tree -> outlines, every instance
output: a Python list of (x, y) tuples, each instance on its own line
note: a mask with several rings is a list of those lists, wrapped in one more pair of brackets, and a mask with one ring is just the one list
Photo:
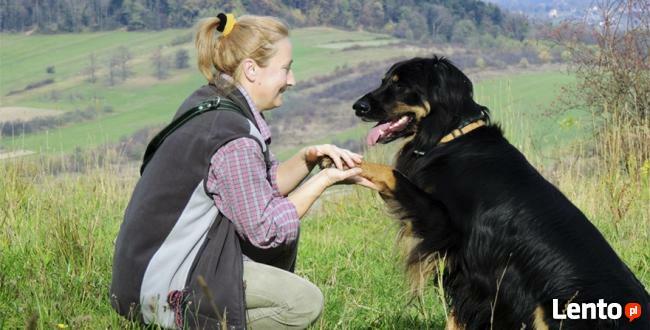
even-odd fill
[[(482, 33), (494, 34), (504, 31), (504, 25), (511, 14), (504, 13), (497, 6), (477, 0), (429, 0), (390, 1), (368, 0), (329, 0), (227, 1), (183, 0), (66, 0), (60, 1), (0, 0), (0, 31), (19, 31), (32, 30), (42, 32), (74, 32), (88, 30), (108, 30), (120, 28), (131, 30), (177, 28), (188, 27), (195, 23), (198, 18), (212, 15), (220, 11), (232, 11), (239, 14), (244, 12), (277, 16), (294, 26), (315, 25), (331, 25), (353, 29), (361, 27), (370, 31), (391, 33), (421, 40), (432, 34), (439, 39), (451, 39), (453, 22), (465, 19), (471, 20)], [(523, 17), (523, 24), (512, 24), (507, 32), (517, 38), (524, 38), (519, 29), (527, 23)], [(403, 9), (408, 9), (412, 15), (403, 16)], [(427, 29), (422, 29), (422, 19)]]
[(109, 86), (113, 86), (117, 84), (117, 80), (119, 72), (118, 71), (119, 66), (120, 62), (119, 57), (114, 54), (110, 58), (108, 64), (108, 82)]
[(150, 59), (151, 59), (155, 77), (160, 80), (164, 79), (168, 76), (169, 66), (169, 61), (162, 51), (162, 47), (158, 47), (153, 53)]
[(410, 29), (409, 24), (405, 21), (401, 21), (395, 26), (394, 30), (393, 35), (399, 38), (412, 39), (413, 39), (414, 35), (412, 30)]
[(431, 32), (434, 38), (447, 41), (451, 39), (453, 28), (453, 17), (449, 10), (443, 6), (437, 5), (433, 5), (429, 11), (428, 19)]
[(399, 21), (395, 29), (394, 35), (401, 38), (412, 39), (422, 39), (428, 37), (428, 30), (426, 20), (421, 13), (413, 11), (410, 7), (406, 7), (402, 8)]
[(413, 12), (413, 14), (408, 22), (409, 22), (410, 28), (413, 33), (413, 38), (417, 40), (422, 40), (429, 39), (430, 35), (429, 30), (427, 24), (427, 20), (422, 13), (418, 12)]
[(189, 66), (189, 57), (188, 52), (186, 49), (180, 48), (175, 54), (175, 68), (177, 69), (181, 69), (188, 68)]
[(527, 59), (528, 58), (522, 57), (519, 62), (519, 67), (523, 68), (527, 68), (529, 65), (529, 63)]
[(455, 42), (462, 43), (468, 41), (472, 37), (476, 36), (478, 34), (475, 24), (470, 20), (465, 19), (457, 22), (454, 26), (452, 36), (452, 41)]
[(127, 79), (132, 73), (129, 68), (128, 63), (133, 57), (132, 53), (128, 49), (128, 48), (124, 46), (120, 46), (117, 50), (115, 56), (116, 61), (118, 62), (119, 72), (120, 77), (123, 81)]
[(93, 84), (97, 81), (97, 77), (96, 74), (98, 69), (97, 58), (96, 54), (94, 52), (89, 54), (88, 61), (89, 59), (89, 65), (87, 66), (85, 70), (88, 75), (88, 81)]
[(545, 48), (541, 48), (538, 53), (538, 57), (542, 63), (546, 64), (551, 62), (552, 58), (552, 56), (550, 52)]
[(366, 27), (373, 27), (382, 26), (385, 19), (384, 15), (385, 15), (383, 6), (381, 1), (376, 0), (370, 1), (364, 3), (361, 9), (359, 20), (359, 24)]
[(481, 57), (477, 57), (476, 61), (475, 62), (475, 66), (481, 69), (485, 69), (486, 65), (486, 64), (485, 60)]
[(523, 41), (528, 33), (529, 27), (528, 19), (524, 16), (520, 14), (514, 14), (514, 13), (507, 16), (502, 25), (503, 29), (507, 36), (518, 40)]
[[(598, 21), (602, 23), (597, 27), (565, 23), (552, 32), (552, 37), (562, 45), (573, 57), (572, 67), (577, 79), (577, 97), (572, 97), (571, 102), (581, 102), (588, 107), (595, 109), (606, 118), (613, 118), (638, 124), (647, 123), (650, 113), (650, 41), (650, 8), (646, 0), (598, 0), (595, 5), (598, 10)], [(595, 44), (591, 45), (580, 42), (585, 31), (591, 34)]]
[(177, 28), (191, 26), (196, 18), (199, 17), (199, 14), (201, 6), (198, 2), (181, 0), (170, 0), (169, 3), (170, 8), (169, 13), (169, 18), (168, 18), (170, 27), (173, 27)]

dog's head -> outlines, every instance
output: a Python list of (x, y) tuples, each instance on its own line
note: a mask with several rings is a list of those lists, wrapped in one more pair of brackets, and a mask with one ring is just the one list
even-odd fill
[(367, 139), (367, 144), (387, 143), (399, 138), (407, 137), (417, 133), (417, 137), (422, 143), (435, 144), (445, 135), (457, 128), (462, 123), (487, 113), (487, 108), (479, 105), (473, 101), (473, 86), (468, 77), (448, 60), (434, 56), (433, 58), (415, 58), (394, 64), (387, 72), (378, 88), (368, 93), (355, 102), (353, 107), (357, 116), (366, 121), (379, 122), (369, 133)]

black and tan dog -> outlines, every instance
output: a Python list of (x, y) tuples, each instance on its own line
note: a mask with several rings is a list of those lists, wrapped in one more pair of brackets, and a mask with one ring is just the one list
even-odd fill
[[(617, 329), (621, 328), (650, 329), (649, 294), (589, 220), (555, 187), (541, 176), (518, 150), (505, 139), (500, 128), (489, 123), (488, 109), (474, 102), (472, 82), (446, 58), (413, 58), (396, 64), (388, 72), (377, 89), (365, 95), (354, 104), (356, 115), (367, 121), (379, 122), (368, 135), (368, 144), (386, 143), (399, 138), (412, 137), (399, 152), (395, 168), (376, 164), (364, 164), (364, 175), (383, 187), (382, 196), (397, 206), (405, 237), (415, 240), (410, 249), (407, 265), (416, 282), (435, 271), (438, 258), (444, 258), (443, 284), (449, 307), (448, 329)], [(642, 316), (629, 323), (624, 310), (627, 303), (637, 303)], [(589, 320), (573, 320), (578, 315)]]

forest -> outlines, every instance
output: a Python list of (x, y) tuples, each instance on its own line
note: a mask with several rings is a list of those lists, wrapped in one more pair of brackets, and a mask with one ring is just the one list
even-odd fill
[(191, 27), (199, 18), (213, 16), (222, 11), (226, 12), (273, 15), (280, 17), (293, 27), (314, 26), (330, 26), (348, 29), (358, 29), (387, 34), (411, 40), (461, 41), (468, 35), (482, 34), (501, 35), (520, 40), (524, 38), (528, 29), (528, 20), (523, 16), (505, 12), (495, 5), (476, 0), (435, 0), (431, 1), (419, 0), (344, 0), (328, 1), (284, 0), (262, 1), (238, 0), (231, 1), (217, 0), (76, 0), (54, 1), (14, 0), (0, 0), (0, 32), (68, 33), (124, 29), (131, 31)]

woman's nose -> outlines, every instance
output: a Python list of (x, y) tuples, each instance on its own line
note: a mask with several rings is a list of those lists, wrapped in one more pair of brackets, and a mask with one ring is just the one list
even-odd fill
[(295, 85), (295, 78), (293, 72), (293, 70), (290, 70), (288, 76), (287, 75), (287, 80), (286, 84), (289, 86), (291, 86)]

